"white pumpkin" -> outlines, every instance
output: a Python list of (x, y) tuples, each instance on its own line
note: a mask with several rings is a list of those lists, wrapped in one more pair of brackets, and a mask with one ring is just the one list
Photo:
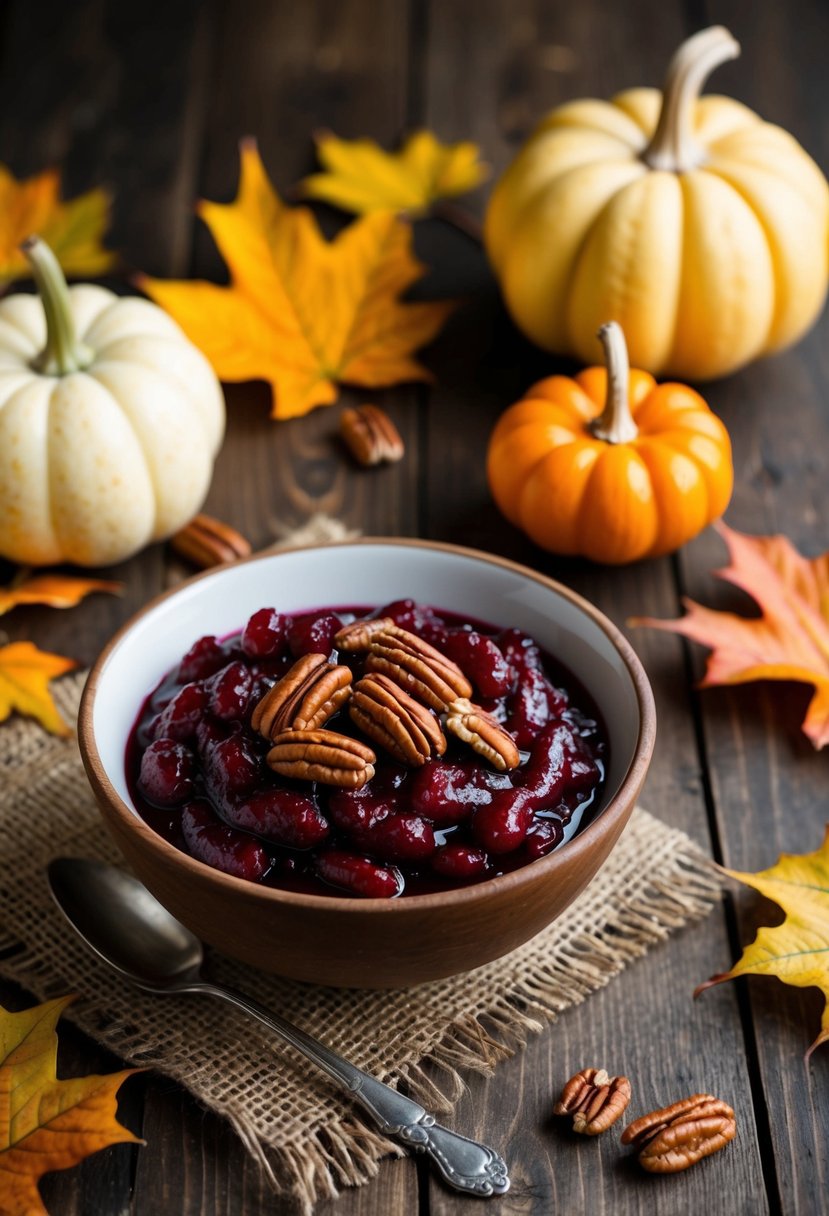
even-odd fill
[(198, 511), (208, 490), (214, 461), (223, 437), (225, 414), (222, 390), (209, 362), (165, 312), (145, 299), (118, 296), (96, 285), (67, 286), (55, 257), (45, 243), (32, 237), (25, 245), (40, 296), (17, 294), (0, 302), (0, 555), (29, 566), (65, 562), (96, 566), (117, 562), (178, 530)]

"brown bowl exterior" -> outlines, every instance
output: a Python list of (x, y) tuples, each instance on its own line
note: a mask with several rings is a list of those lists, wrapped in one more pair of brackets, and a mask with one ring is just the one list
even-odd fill
[[(486, 555), (474, 554), (528, 575), (579, 605), (609, 635), (633, 679), (640, 710), (639, 738), (633, 761), (617, 794), (588, 827), (561, 849), (518, 870), (477, 885), (397, 900), (356, 899), (298, 894), (263, 887), (220, 873), (184, 854), (159, 836), (120, 799), (109, 781), (96, 750), (92, 729), (92, 703), (106, 656), (122, 634), (118, 633), (95, 664), (83, 696), (79, 727), (83, 762), (106, 824), (135, 874), (172, 914), (215, 949), (263, 970), (298, 980), (345, 987), (394, 988), (438, 979), (483, 965), (523, 944), (561, 914), (587, 885), (605, 861), (631, 815), (645, 777), (655, 739), (655, 712), (648, 680), (628, 642), (596, 609), (562, 586), (520, 566)], [(468, 554), (472, 551), (438, 545), (431, 547)]]

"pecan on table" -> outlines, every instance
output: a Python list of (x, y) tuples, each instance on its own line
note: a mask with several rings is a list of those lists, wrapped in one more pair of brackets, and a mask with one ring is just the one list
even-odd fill
[(280, 775), (296, 779), (314, 781), (343, 788), (359, 789), (374, 776), (375, 752), (356, 739), (328, 730), (290, 730), (275, 737), (266, 758), (267, 764)]
[(238, 558), (248, 556), (251, 552), (251, 544), (245, 537), (229, 525), (206, 514), (198, 514), (182, 529), (171, 537), (170, 544), (176, 554), (202, 569), (232, 561)]
[(324, 654), (310, 653), (299, 659), (280, 680), (269, 689), (254, 708), (251, 720), (252, 728), (270, 740), (289, 729), (314, 730), (325, 724), (349, 697), (352, 674), (348, 667), (329, 663)]
[(554, 1115), (572, 1115), (574, 1132), (592, 1136), (603, 1132), (619, 1119), (629, 1104), (631, 1096), (630, 1080), (624, 1076), (611, 1076), (603, 1069), (585, 1068), (573, 1076), (564, 1087), (559, 1101), (554, 1108)]
[(472, 686), (460, 668), (435, 648), (413, 633), (395, 626), (392, 630), (378, 632), (371, 638), (365, 670), (385, 674), (412, 696), (440, 713), (453, 701), (460, 697), (470, 697)]
[(339, 650), (349, 653), (356, 653), (368, 650), (372, 637), (381, 632), (393, 632), (396, 628), (395, 622), (389, 617), (370, 619), (358, 619), (339, 630), (334, 638), (334, 646)]
[(357, 462), (364, 467), (399, 461), (404, 456), (404, 444), (397, 428), (387, 413), (379, 407), (369, 403), (355, 408), (344, 408), (340, 420), (340, 434), (343, 441)]
[(697, 1094), (644, 1116), (630, 1124), (623, 1132), (621, 1140), (638, 1151), (638, 1161), (648, 1172), (673, 1173), (683, 1170), (724, 1147), (736, 1134), (736, 1122), (733, 1109), (724, 1102), (708, 1094)]
[(349, 709), (352, 720), (370, 739), (403, 763), (414, 767), (424, 764), (433, 755), (442, 755), (446, 748), (446, 740), (439, 723), (429, 710), (410, 697), (398, 684), (380, 673), (372, 673), (365, 676), (353, 687)]
[(512, 737), (497, 721), (492, 715), (465, 698), (459, 698), (446, 706), (445, 729), (470, 746), (493, 765), (497, 770), (503, 772), (516, 768), (520, 762), (519, 751)]

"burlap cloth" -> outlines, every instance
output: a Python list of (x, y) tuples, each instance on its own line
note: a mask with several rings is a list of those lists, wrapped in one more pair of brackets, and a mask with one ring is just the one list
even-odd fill
[[(381, 1157), (402, 1150), (369, 1127), (332, 1085), (243, 1015), (210, 998), (146, 996), (118, 979), (77, 941), (51, 902), (43, 872), (48, 861), (59, 854), (121, 860), (99, 817), (73, 740), (53, 737), (28, 720), (14, 718), (0, 727), (0, 974), (21, 984), (41, 999), (71, 992), (80, 994), (66, 1016), (129, 1063), (151, 1066), (176, 1079), (212, 1110), (226, 1116), (280, 1191), (292, 1193), (309, 1211), (315, 1201), (375, 1176)], [(702, 917), (718, 899), (719, 883), (707, 860), (687, 836), (639, 809), (601, 872), (561, 919), (509, 956), (470, 973), (410, 990), (378, 993), (313, 987), (275, 978), (215, 955), (210, 962), (211, 976), (243, 990), (298, 1023), (367, 1070), (393, 1084), (404, 1079), (408, 1092), (436, 1112), (448, 1113), (462, 1088), (462, 1069), (490, 1070), (565, 1008), (583, 1000), (656, 943), (687, 922)], [(83, 675), (65, 679), (54, 685), (57, 703), (68, 720), (77, 709)]]

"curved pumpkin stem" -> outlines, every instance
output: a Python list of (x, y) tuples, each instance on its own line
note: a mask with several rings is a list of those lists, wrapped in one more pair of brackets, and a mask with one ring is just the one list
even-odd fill
[(604, 410), (588, 427), (595, 438), (614, 444), (630, 442), (638, 436), (638, 429), (632, 417), (629, 402), (629, 359), (623, 331), (618, 322), (608, 322), (599, 329), (597, 335), (603, 346), (607, 371), (607, 389)]
[(77, 338), (67, 284), (58, 260), (48, 244), (36, 236), (30, 236), (20, 246), (29, 263), (44, 310), (46, 321), (47, 335), (45, 347), (31, 362), (33, 369), (45, 375), (60, 376), (82, 370), (93, 361), (93, 352)]
[(651, 169), (682, 173), (692, 169), (704, 161), (707, 153), (695, 140), (693, 132), (693, 109), (705, 81), (710, 73), (723, 63), (739, 56), (741, 46), (724, 26), (712, 26), (692, 36), (680, 45), (669, 65), (664, 83), (662, 104), (656, 131), (641, 157)]

